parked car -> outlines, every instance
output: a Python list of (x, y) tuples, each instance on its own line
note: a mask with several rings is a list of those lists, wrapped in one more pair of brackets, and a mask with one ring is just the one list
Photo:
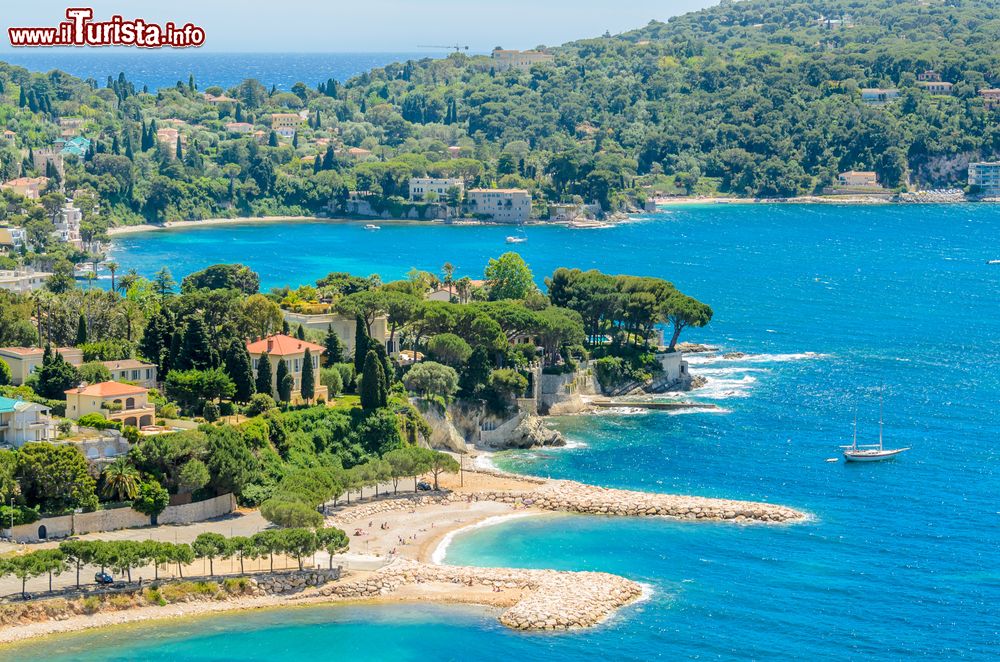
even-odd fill
[(114, 580), (112, 576), (105, 572), (99, 572), (95, 574), (95, 582), (99, 584), (113, 584)]
[(431, 485), (429, 483), (421, 481), (417, 485), (417, 489), (421, 491), (429, 491), (433, 489)]

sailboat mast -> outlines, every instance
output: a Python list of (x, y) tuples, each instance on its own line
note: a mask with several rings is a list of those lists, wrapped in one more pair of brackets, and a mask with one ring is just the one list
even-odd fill
[(883, 450), (883, 399), (880, 393), (880, 408), (879, 431), (879, 450)]

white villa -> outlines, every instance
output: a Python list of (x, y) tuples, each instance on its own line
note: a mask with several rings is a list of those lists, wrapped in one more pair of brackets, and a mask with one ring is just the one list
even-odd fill
[(19, 448), (27, 442), (48, 441), (53, 438), (53, 422), (50, 416), (50, 409), (43, 405), (18, 399), (0, 397), (0, 444), (4, 444)]
[(487, 216), (495, 221), (509, 223), (523, 223), (529, 220), (531, 212), (531, 194), (525, 189), (469, 189), (468, 194), (468, 206), (471, 213)]
[(449, 190), (456, 188), (459, 190), (460, 194), (464, 194), (464, 180), (456, 178), (411, 178), (409, 181), (409, 200), (414, 201), (424, 200), (429, 193), (433, 193), (437, 199), (442, 201), (447, 199)]

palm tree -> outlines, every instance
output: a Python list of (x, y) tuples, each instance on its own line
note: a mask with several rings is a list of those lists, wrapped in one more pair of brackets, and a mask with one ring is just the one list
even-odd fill
[(444, 284), (448, 287), (449, 297), (450, 299), (452, 292), (452, 286), (455, 267), (450, 262), (446, 262), (442, 268)]
[(138, 281), (140, 277), (136, 270), (134, 268), (128, 270), (118, 282), (119, 288), (124, 294), (130, 289), (133, 284)]
[(106, 266), (111, 274), (111, 291), (114, 292), (116, 291), (115, 282), (115, 276), (119, 266), (115, 261), (106, 262)]
[(460, 303), (468, 303), (471, 292), (471, 286), (472, 288), (471, 279), (467, 276), (466, 276), (456, 281), (456, 289)]
[(139, 472), (127, 462), (125, 457), (119, 457), (106, 467), (103, 473), (104, 481), (103, 494), (109, 498), (115, 498), (120, 501), (132, 499), (138, 495), (139, 479)]

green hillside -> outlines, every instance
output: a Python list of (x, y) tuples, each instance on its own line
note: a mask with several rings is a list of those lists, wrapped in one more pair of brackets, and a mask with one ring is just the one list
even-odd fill
[[(298, 83), (289, 91), (269, 90), (251, 79), (227, 91), (193, 79), (153, 94), (136, 88), (125, 73), (104, 82), (79, 80), (60, 72), (38, 74), (0, 64), (0, 120), (11, 133), (0, 146), (0, 177), (44, 175), (50, 168), (36, 156), (67, 131), (66, 120), (78, 121), (69, 131), (92, 140), (82, 157), (69, 155), (49, 186), (102, 202), (85, 210), (88, 233), (113, 224), (236, 215), (344, 213), (349, 192), (361, 191), (377, 210), (423, 216), (428, 209), (406, 201), (410, 176), (458, 176), (470, 186), (525, 187), (532, 192), (538, 213), (545, 214), (546, 202), (598, 202), (606, 213), (630, 208), (655, 192), (783, 196), (818, 192), (844, 169), (874, 169), (887, 187), (964, 185), (967, 162), (1000, 155), (997, 111), (986, 108), (978, 91), (998, 83), (998, 3), (986, 0), (920, 3), (832, 1), (789, 4), (771, 0), (755, 0), (718, 6), (616, 36), (582, 40), (550, 49), (556, 59), (527, 70), (498, 71), (490, 56), (453, 55), (445, 59), (403, 62), (374, 70), (341, 85), (333, 81)], [(45, 214), (4, 193), (0, 218), (14, 224), (36, 223), (36, 237), (44, 236)], [(951, 95), (934, 95), (919, 86), (916, 75), (930, 68), (953, 86)], [(280, 137), (272, 129), (271, 113), (302, 113), (295, 137)], [(863, 103), (860, 88), (899, 88), (899, 98), (881, 106)], [(461, 200), (446, 201), (457, 212)]]

